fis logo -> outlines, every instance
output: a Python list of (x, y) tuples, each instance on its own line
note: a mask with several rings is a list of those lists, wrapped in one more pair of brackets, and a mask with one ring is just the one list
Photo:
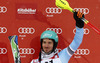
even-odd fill
[(87, 8), (74, 8), (74, 10), (79, 11), (84, 14), (88, 14), (89, 13), (89, 9)]
[[(84, 34), (86, 35), (90, 33), (88, 32), (90, 32), (88, 28), (84, 28)], [(76, 29), (77, 28), (73, 29), (73, 33), (75, 34), (76, 33)]]
[(46, 13), (51, 14), (60, 14), (62, 11), (62, 9), (54, 7), (50, 7), (46, 8)]
[(75, 53), (73, 54), (78, 55), (89, 55), (90, 54), (90, 50), (88, 49), (77, 49)]
[(60, 28), (48, 28), (45, 30), (51, 30), (58, 34), (61, 34), (62, 33), (62, 29)]
[(0, 33), (6, 33), (7, 32), (7, 28), (5, 27), (0, 27)]
[(0, 54), (6, 54), (7, 53), (7, 49), (5, 48), (0, 48)]
[(32, 28), (26, 27), (20, 27), (18, 30), (19, 33), (22, 34), (33, 34), (35, 31), (35, 29), (31, 27)]
[(0, 13), (4, 13), (7, 12), (7, 8), (4, 6), (0, 6)]

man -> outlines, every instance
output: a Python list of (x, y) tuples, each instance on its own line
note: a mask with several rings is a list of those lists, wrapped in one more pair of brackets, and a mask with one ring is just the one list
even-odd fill
[(82, 13), (78, 12), (74, 12), (74, 18), (76, 22), (76, 33), (74, 39), (70, 45), (66, 48), (62, 50), (62, 51), (58, 53), (58, 50), (56, 49), (58, 42), (58, 38), (57, 34), (53, 31), (47, 30), (49, 31), (44, 31), (41, 35), (40, 41), (41, 45), (41, 50), (39, 56), (39, 58), (35, 59), (32, 60), (31, 63), (68, 63), (69, 60), (74, 53), (80, 45), (82, 42), (83, 36), (83, 32), (84, 22), (80, 19), (85, 17), (84, 16)]

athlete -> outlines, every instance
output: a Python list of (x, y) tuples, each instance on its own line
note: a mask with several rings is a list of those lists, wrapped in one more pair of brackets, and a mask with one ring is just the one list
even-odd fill
[(76, 33), (72, 42), (69, 46), (62, 50), (63, 51), (58, 52), (57, 47), (56, 49), (58, 42), (58, 35), (53, 31), (48, 30), (43, 32), (41, 35), (40, 40), (41, 46), (41, 50), (38, 58), (36, 59), (34, 59), (30, 62), (33, 63), (68, 63), (69, 60), (74, 53), (80, 45), (82, 43), (83, 35), (84, 35), (83, 32), (84, 22), (80, 19), (83, 18), (84, 18), (84, 14), (83, 14), (79, 12), (77, 12), (75, 11), (73, 15), (76, 22)]

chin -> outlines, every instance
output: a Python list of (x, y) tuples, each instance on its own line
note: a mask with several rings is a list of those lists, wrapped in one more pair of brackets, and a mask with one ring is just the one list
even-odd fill
[(44, 51), (45, 53), (49, 53), (49, 51)]

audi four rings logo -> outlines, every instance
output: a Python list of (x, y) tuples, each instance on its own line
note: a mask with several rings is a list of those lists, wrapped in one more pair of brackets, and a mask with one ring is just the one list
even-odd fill
[(4, 6), (0, 6), (0, 13), (4, 13), (7, 12), (7, 8)]
[(21, 48), (19, 50), (21, 55), (22, 54), (34, 54), (35, 52), (36, 51), (32, 48)]
[(19, 33), (24, 34), (33, 34), (35, 31), (35, 29), (31, 27), (32, 28), (26, 27), (20, 27), (18, 30)]
[(6, 54), (7, 53), (7, 49), (5, 48), (0, 48), (0, 54)]
[[(84, 34), (86, 34), (86, 35), (90, 33), (88, 32), (90, 32), (88, 28), (84, 28)], [(76, 27), (73, 31), (74, 35), (76, 31)]]
[(74, 8), (74, 10), (79, 11), (82, 13), (87, 14), (89, 13), (89, 9), (87, 8)]
[(56, 8), (51, 7), (47, 7), (49, 8), (46, 8), (46, 12), (49, 13), (51, 13), (54, 14), (52, 13), (59, 14), (62, 12), (62, 9), (58, 8), (54, 7)]
[(77, 49), (75, 53), (73, 54), (78, 55), (86, 55), (90, 54), (90, 50), (88, 49)]
[(7, 32), (7, 28), (5, 27), (0, 27), (0, 33), (6, 33)]
[(60, 28), (48, 28), (45, 30), (51, 30), (57, 33), (57, 34), (61, 34), (62, 33), (62, 29)]

